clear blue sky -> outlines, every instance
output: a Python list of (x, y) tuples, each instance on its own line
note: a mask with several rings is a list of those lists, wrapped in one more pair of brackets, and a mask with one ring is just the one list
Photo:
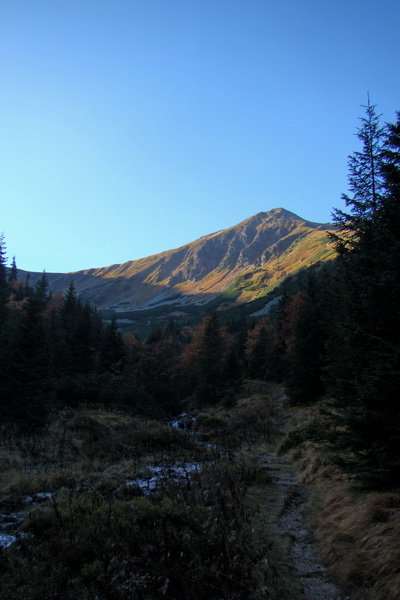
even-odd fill
[(358, 148), (355, 133), (368, 93), (385, 121), (393, 122), (400, 107), (400, 0), (160, 0), (0, 0), (0, 231), (4, 232), (9, 258), (15, 254), (19, 268), (36, 271), (63, 272), (123, 262), (173, 248), (211, 232), (229, 227), (254, 214), (281, 206), (311, 221), (329, 222), (333, 207), (343, 207), (340, 196), (347, 188), (347, 156)]

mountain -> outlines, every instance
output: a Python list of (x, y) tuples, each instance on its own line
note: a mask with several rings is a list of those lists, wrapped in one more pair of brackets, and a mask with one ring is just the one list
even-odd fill
[[(223, 293), (229, 301), (246, 302), (261, 296), (288, 275), (322, 260), (333, 258), (335, 252), (328, 241), (327, 230), (332, 230), (332, 225), (309, 222), (281, 207), (267, 212), (261, 212), (232, 227), (202, 237), (181, 247), (143, 258), (109, 266), (64, 274), (48, 273), (49, 284), (52, 290), (65, 290), (72, 280), (80, 296), (101, 309), (112, 309), (118, 312), (134, 311), (163, 306), (187, 306), (192, 304), (203, 305)], [(39, 274), (31, 274), (31, 282), (35, 281)]]

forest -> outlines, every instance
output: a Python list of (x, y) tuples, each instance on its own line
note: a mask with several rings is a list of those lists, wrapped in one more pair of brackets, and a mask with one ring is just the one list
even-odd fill
[[(263, 318), (239, 318), (226, 322), (218, 310), (207, 315), (199, 324), (178, 325), (171, 321), (164, 330), (155, 329), (144, 341), (129, 333), (122, 335), (114, 317), (105, 323), (93, 307), (79, 298), (72, 283), (66, 292), (50, 293), (45, 272), (34, 286), (18, 279), (15, 257), (9, 268), (5, 238), (0, 241), (0, 421), (4, 444), (14, 451), (24, 447), (25, 457), (37, 455), (36, 464), (45, 464), (45, 448), (58, 447), (53, 462), (61, 470), (90, 457), (88, 472), (95, 473), (95, 460), (104, 452), (104, 461), (134, 461), (138, 472), (143, 456), (166, 460), (205, 461), (208, 466), (189, 482), (169, 487), (160, 498), (152, 499), (135, 492), (116, 493), (109, 483), (100, 488), (99, 467), (92, 488), (79, 494), (76, 480), (47, 484), (63, 491), (46, 511), (40, 506), (24, 527), (31, 534), (18, 540), (25, 552), (13, 555), (10, 548), (1, 552), (0, 571), (4, 586), (0, 598), (242, 598), (285, 598), (284, 583), (269, 574), (263, 586), (254, 565), (259, 563), (264, 549), (247, 540), (252, 510), (247, 491), (256, 489), (263, 477), (252, 461), (247, 462), (236, 453), (248, 440), (270, 441), (274, 411), (270, 397), (263, 402), (259, 392), (250, 394), (254, 401), (244, 401), (245, 389), (286, 390), (293, 411), (319, 406), (318, 426), (309, 428), (308, 441), (324, 449), (324, 455), (359, 493), (395, 494), (400, 488), (400, 112), (395, 123), (382, 124), (374, 106), (367, 105), (357, 133), (361, 148), (349, 157), (349, 194), (343, 196), (347, 210), (333, 209), (336, 233), (330, 236), (338, 258), (301, 272), (281, 286), (279, 303)], [(184, 414), (202, 418), (211, 443), (217, 439), (227, 454), (212, 456), (212, 444), (205, 445), (165, 425), (174, 415)], [(104, 417), (114, 415), (116, 439), (107, 439)], [(2, 505), (11, 510), (15, 480), (2, 488), (10, 491)], [(74, 435), (85, 430), (84, 451), (73, 447)], [(21, 579), (21, 569), (30, 572), (30, 587)], [(44, 481), (25, 493), (31, 496), (40, 492)], [(214, 497), (205, 500), (204, 488)], [(201, 548), (208, 543), (208, 554)]]

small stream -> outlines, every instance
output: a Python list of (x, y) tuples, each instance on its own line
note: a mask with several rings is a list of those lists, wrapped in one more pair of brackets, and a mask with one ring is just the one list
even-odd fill
[[(200, 472), (204, 463), (196, 462), (175, 462), (171, 464), (155, 466), (149, 464), (133, 478), (124, 482), (127, 487), (136, 486), (144, 493), (148, 493), (162, 489), (168, 481), (182, 482), (183, 480), (189, 481), (190, 477), (193, 473)], [(183, 412), (166, 423), (171, 427), (183, 431), (189, 434), (194, 434), (194, 426), (197, 414), (193, 413)]]
[(168, 481), (172, 481), (179, 482), (185, 480), (189, 481), (190, 475), (201, 470), (201, 463), (176, 463), (166, 466), (149, 466), (143, 471), (138, 473), (134, 479), (125, 481), (125, 485), (129, 487), (136, 486), (141, 489), (144, 493), (148, 493), (152, 491), (162, 489)]
[[(12, 545), (17, 539), (17, 537), (23, 535), (18, 532), (26, 516), (27, 510), (23, 510), (21, 511), (0, 513), (0, 548), (6, 548)], [(37, 506), (42, 503), (51, 500), (53, 496), (50, 492), (40, 492), (30, 496), (26, 497), (23, 502), (25, 505), (29, 506), (29, 508)]]
[(189, 413), (185, 412), (173, 418), (173, 420), (168, 422), (171, 427), (182, 430), (188, 432), (193, 432), (193, 427), (196, 421), (196, 415), (193, 413)]
[[(190, 477), (195, 473), (199, 473), (202, 467), (202, 463), (198, 462), (175, 462), (163, 465), (148, 465), (136, 473), (132, 478), (125, 481), (126, 487), (137, 487), (144, 494), (148, 494), (152, 492), (161, 491), (169, 481), (181, 482), (185, 481), (189, 482)], [(23, 502), (26, 508), (20, 511), (0, 513), (0, 548), (5, 549), (11, 546), (21, 535), (20, 528), (24, 520), (29, 509), (52, 499), (54, 494), (47, 492), (40, 492), (25, 498)], [(183, 413), (173, 418), (168, 424), (172, 427), (192, 434), (196, 417), (193, 413)]]
[(24, 520), (25, 514), (24, 512), (17, 512), (13, 513), (0, 513), (0, 548), (6, 548), (16, 541), (16, 537), (14, 534)]

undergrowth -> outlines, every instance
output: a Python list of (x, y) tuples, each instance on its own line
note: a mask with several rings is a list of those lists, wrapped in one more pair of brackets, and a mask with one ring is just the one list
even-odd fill
[[(55, 414), (47, 430), (34, 435), (3, 428), (0, 452), (1, 513), (24, 510), (25, 518), (16, 542), (6, 549), (0, 550), (0, 600), (148, 600), (156, 598), (208, 600), (212, 598), (258, 600), (270, 598), (268, 577), (264, 560), (269, 548), (267, 534), (255, 533), (254, 525), (258, 509), (252, 489), (265, 489), (268, 483), (264, 471), (238, 451), (245, 429), (252, 430), (253, 439), (268, 436), (268, 426), (257, 424), (251, 429), (249, 418), (270, 418), (271, 405), (260, 397), (239, 399), (232, 417), (237, 426), (238, 437), (226, 436), (227, 446), (204, 441), (204, 436), (184, 433), (159, 422), (84, 407)], [(151, 492), (127, 481), (145, 475), (149, 466), (178, 464), (189, 460), (200, 466), (188, 476), (164, 481), (162, 486)], [(35, 502), (35, 493), (47, 493), (47, 501)], [(220, 418), (228, 419), (222, 406)]]
[(30, 511), (25, 530), (29, 534), (1, 556), (1, 599), (86, 598), (134, 599), (163, 597), (168, 598), (256, 598), (257, 574), (254, 566), (260, 558), (252, 549), (251, 520), (252, 516), (245, 503), (246, 490), (257, 474), (245, 465), (230, 461), (223, 461), (207, 467), (190, 480), (182, 483), (172, 482), (159, 494), (137, 496), (137, 490), (124, 488), (110, 494), (110, 490), (80, 491), (63, 488), (53, 497), (53, 503)]

